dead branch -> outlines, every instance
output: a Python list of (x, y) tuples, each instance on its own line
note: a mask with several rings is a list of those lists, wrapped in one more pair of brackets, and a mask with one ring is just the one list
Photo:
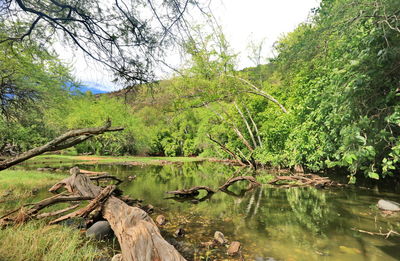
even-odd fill
[[(52, 197), (43, 200), (37, 203), (33, 204), (28, 204), (14, 210), (0, 217), (0, 224), (6, 224), (15, 223), (16, 218), (9, 218), (11, 215), (22, 211), (25, 217), (24, 220), (29, 219), (38, 218), (38, 212), (43, 209), (47, 207), (58, 203), (66, 202), (81, 201), (86, 200), (90, 200), (93, 198), (91, 197), (85, 196), (87, 197), (81, 196), (67, 196), (64, 194), (59, 194)], [(29, 209), (25, 207), (30, 206)]]
[(300, 175), (282, 176), (278, 176), (274, 179), (268, 182), (268, 184), (278, 186), (282, 188), (296, 187), (303, 186), (327, 187), (338, 186), (345, 186), (343, 185), (331, 180), (327, 177), (322, 177), (318, 175), (314, 174), (302, 174)]
[(400, 236), (400, 233), (393, 230), (389, 230), (387, 233), (377, 232), (372, 232), (359, 229), (353, 228), (351, 228), (352, 230), (357, 231), (361, 233), (365, 233), (370, 235), (374, 235), (385, 236), (386, 239), (390, 237), (391, 235), (395, 235)]
[(234, 104), (242, 119), (245, 124), (249, 134), (253, 143), (253, 148), (256, 148), (257, 146), (257, 145), (254, 135), (248, 122), (244, 115), (237, 104), (236, 103), (235, 101)]
[(263, 146), (261, 138), (259, 134), (259, 131), (257, 126), (251, 115), (251, 114), (248, 108), (245, 105), (245, 108), (249, 117), (251, 121), (253, 126), (256, 133), (259, 144), (262, 147)]
[(224, 191), (226, 191), (230, 185), (234, 184), (236, 182), (246, 180), (249, 182), (251, 187), (254, 187), (262, 185), (253, 177), (251, 176), (241, 176), (237, 177), (231, 178), (227, 181), (223, 185), (219, 187), (219, 190)]
[(116, 128), (111, 128), (111, 121), (108, 120), (104, 126), (95, 128), (87, 128), (69, 131), (56, 138), (44, 145), (30, 150), (14, 157), (0, 162), (0, 171), (8, 168), (19, 163), (38, 155), (51, 151), (55, 151), (60, 150), (71, 147), (80, 143), (96, 135), (102, 134), (108, 132), (120, 131), (124, 129), (120, 127)]
[(56, 216), (64, 213), (74, 209), (78, 207), (80, 205), (78, 204), (74, 205), (73, 205), (64, 209), (58, 210), (58, 211), (43, 213), (37, 215), (36, 218), (39, 219), (43, 218)]
[(247, 165), (242, 161), (240, 157), (235, 154), (235, 153), (230, 150), (224, 145), (222, 143), (215, 139), (209, 134), (207, 134), (208, 138), (213, 142), (217, 144), (221, 149), (233, 157), (240, 165), (245, 166)]
[(197, 186), (189, 189), (185, 189), (173, 191), (169, 191), (165, 193), (170, 194), (172, 194), (176, 196), (183, 197), (193, 197), (198, 195), (199, 194), (199, 190), (203, 190), (207, 191), (207, 194), (214, 193), (216, 192), (212, 189), (206, 186)]
[(247, 90), (243, 91), (245, 92), (261, 96), (271, 101), (280, 107), (281, 110), (285, 113), (287, 113), (287, 111), (285, 107), (281, 104), (275, 98), (269, 94), (265, 92), (247, 80), (244, 79), (237, 76), (231, 75), (226, 75), (229, 77), (234, 78), (250, 86), (253, 90)]
[(50, 222), (49, 224), (55, 224), (67, 219), (68, 219), (75, 217), (86, 217), (93, 211), (97, 208), (101, 207), (103, 205), (104, 201), (108, 199), (116, 188), (116, 186), (114, 185), (110, 185), (105, 188), (85, 207), (74, 212), (70, 213)]
[(100, 172), (92, 171), (81, 169), (80, 168), (80, 173), (86, 174), (89, 175), (107, 175), (110, 173), (106, 172)]
[(95, 180), (97, 183), (98, 186), (98, 181), (104, 179), (113, 180), (117, 181), (116, 185), (117, 185), (123, 182), (122, 180), (114, 176), (110, 175), (107, 175), (103, 174), (105, 175), (100, 175), (92, 176), (88, 177), (91, 179), (89, 180)]

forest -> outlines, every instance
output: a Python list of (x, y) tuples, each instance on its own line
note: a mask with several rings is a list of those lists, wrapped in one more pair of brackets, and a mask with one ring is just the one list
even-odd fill
[[(7, 161), (50, 142), (70, 130), (99, 128), (108, 122), (124, 131), (113, 131), (110, 126), (99, 132), (84, 132), (82, 140), (72, 139), (71, 145), (49, 148), (54, 153), (43, 155), (1, 172), (3, 186), (1, 191), (0, 222), (22, 203), (32, 204), (32, 189), (46, 183), (46, 190), (57, 181), (64, 179), (64, 185), (82, 196), (87, 192), (62, 174), (40, 172), (38, 167), (56, 170), (77, 165), (94, 173), (113, 173), (120, 179), (130, 171), (127, 161), (135, 161), (128, 178), (142, 185), (122, 185), (122, 191), (155, 205), (155, 213), (162, 214), (170, 221), (165, 230), (174, 231), (179, 228), (172, 221), (181, 224), (183, 219), (178, 213), (194, 212), (203, 217), (218, 217), (217, 224), (204, 220), (203, 226), (215, 231), (225, 226), (217, 212), (225, 214), (223, 219), (242, 229), (246, 227), (255, 234), (240, 240), (244, 252), (234, 259), (224, 259), (225, 251), (213, 246), (184, 257), (188, 260), (320, 260), (326, 253), (326, 260), (349, 260), (360, 254), (367, 260), (384, 258), (383, 254), (372, 254), (353, 244), (335, 246), (341, 257), (312, 244), (312, 238), (341, 240), (333, 231), (335, 224), (351, 229), (358, 227), (349, 238), (383, 234), (389, 238), (390, 247), (381, 251), (394, 260), (400, 258), (394, 249), (400, 245), (398, 215), (400, 208), (398, 195), (400, 159), (400, 2), (396, 0), (322, 0), (317, 8), (312, 9), (310, 18), (282, 37), (273, 46), (274, 57), (265, 60), (262, 41), (249, 43), (249, 58), (254, 66), (239, 69), (239, 56), (233, 49), (222, 28), (217, 26), (210, 32), (206, 24), (187, 27), (183, 15), (189, 5), (204, 12), (201, 1), (148, 1), (141, 0), (117, 1), (108, 7), (96, 1), (37, 1), (9, 0), (0, 2), (0, 170), (8, 168)], [(56, 35), (110, 70), (125, 87), (117, 91), (95, 94), (88, 90), (51, 46), (57, 41)], [(58, 252), (28, 257), (16, 252), (9, 246), (0, 246), (0, 255), (9, 260), (106, 260), (88, 253), (100, 253), (98, 243), (87, 243), (69, 227), (46, 232), (43, 221), (29, 221), (25, 226), (0, 229), (0, 241), (7, 241), (12, 236), (38, 233), (70, 234), (77, 246), (70, 245), (61, 259)], [(153, 73), (157, 65), (153, 56), (178, 40), (186, 61), (167, 79), (158, 80)], [(114, 210), (121, 207), (114, 197), (117, 189), (103, 186), (100, 194), (89, 194), (93, 201), (103, 202), (103, 218), (108, 220), (116, 234), (124, 230), (115, 219), (121, 218)], [(142, 248), (131, 258), (124, 252), (130, 239), (121, 243), (124, 236), (116, 235), (121, 248), (108, 247), (100, 254), (105, 257), (123, 252), (120, 260), (184, 260), (174, 254), (170, 256), (152, 256)], [(155, 191), (181, 190), (195, 198), (196, 204), (185, 202), (182, 209), (161, 200), (164, 196)], [(236, 184), (231, 187), (241, 195), (235, 199), (213, 189), (236, 175), (250, 183), (252, 190)], [(373, 210), (383, 224), (377, 232), (370, 220), (361, 222), (365, 227), (351, 221), (355, 213), (369, 213)], [(377, 197), (389, 199), (398, 209), (387, 210), (385, 218), (375, 206)], [(140, 19), (141, 9), (154, 10), (152, 17), (160, 22), (160, 31)], [(216, 195), (203, 200), (187, 189), (191, 186), (207, 186), (207, 192)], [(280, 256), (285, 251), (283, 246), (297, 248), (296, 242), (302, 242), (298, 250), (313, 249), (315, 253), (298, 253), (293, 256)], [(196, 233), (205, 233), (192, 224), (191, 236), (186, 237), (190, 248), (197, 249)], [(328, 177), (341, 188), (328, 194), (317, 189), (319, 185), (331, 190), (323, 178)], [(255, 241), (271, 244), (269, 237), (277, 244), (272, 252), (265, 252)], [(355, 209), (345, 209), (340, 202), (331, 202), (335, 197), (346, 202), (359, 202)], [(257, 187), (261, 183), (279, 187), (282, 172), (288, 189)], [(272, 225), (289, 237), (279, 246), (278, 230), (263, 229)], [(8, 202), (7, 191), (19, 191), (20, 195)], [(229, 239), (241, 233), (232, 229), (225, 232)], [(241, 221), (232, 206), (247, 213)], [(82, 246), (83, 256), (74, 256), (74, 247)], [(335, 213), (335, 208), (348, 219), (346, 225)], [(54, 241), (41, 248), (63, 248)], [(177, 34), (183, 27), (188, 35), (177, 40)], [(250, 252), (253, 242), (263, 257)], [(281, 216), (275, 210), (280, 209), (280, 201), (287, 216)], [(79, 177), (79, 171), (71, 169), (71, 177)], [(201, 204), (217, 204), (214, 211)], [(159, 244), (164, 244), (165, 233), (161, 232)], [(38, 214), (22, 207), (36, 219)], [(365, 203), (361, 196), (370, 197), (371, 202)], [(185, 217), (195, 224), (196, 217)], [(29, 175), (37, 172), (38, 181)], [(269, 218), (275, 216), (284, 223)], [(361, 202), (368, 206), (361, 210)], [(378, 187), (384, 189), (373, 194)], [(360, 190), (365, 186), (371, 190)]]

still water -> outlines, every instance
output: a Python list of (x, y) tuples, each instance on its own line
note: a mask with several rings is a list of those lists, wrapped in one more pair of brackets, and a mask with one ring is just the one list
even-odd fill
[[(209, 197), (204, 197), (205, 193), (199, 195), (196, 200), (177, 200), (164, 193), (168, 191), (202, 185), (216, 188), (232, 176), (245, 174), (231, 167), (220, 164), (204, 162), (206, 163), (190, 163), (159, 166), (145, 166), (89, 165), (80, 167), (91, 170), (106, 171), (126, 180), (120, 186), (124, 193), (138, 199), (144, 199), (143, 204), (152, 204), (155, 208), (154, 217), (162, 213), (169, 221), (162, 229), (164, 236), (168, 237), (179, 227), (184, 229), (185, 236), (176, 240), (188, 249), (192, 249), (191, 258), (195, 260), (241, 260), (226, 256), (226, 247), (212, 248), (203, 248), (201, 243), (212, 240), (215, 231), (221, 231), (229, 241), (239, 241), (242, 245), (242, 260), (339, 260), (400, 260), (400, 237), (392, 236), (387, 239), (382, 236), (364, 234), (357, 231), (386, 232), (391, 229), (400, 231), (400, 214), (387, 215), (376, 208), (377, 201), (382, 198), (400, 202), (400, 194), (385, 193), (374, 190), (352, 188), (330, 189), (301, 188), (281, 189), (266, 185), (246, 192), (246, 182), (230, 186), (231, 193), (218, 192)], [(138, 177), (130, 183), (126, 178), (134, 175)], [(265, 178), (266, 174), (258, 174), (257, 179), (261, 181)]]

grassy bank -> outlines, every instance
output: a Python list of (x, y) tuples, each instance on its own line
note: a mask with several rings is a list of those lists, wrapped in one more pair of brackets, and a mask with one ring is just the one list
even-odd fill
[(12, 227), (0, 231), (0, 239), (1, 243), (0, 252), (0, 260), (5, 261), (36, 261), (40, 260), (45, 261), (63, 260), (68, 261), (94, 260), (99, 257), (108, 255), (105, 250), (99, 248), (96, 244), (81, 236), (79, 230), (74, 229), (66, 226), (58, 225), (48, 226), (44, 221), (32, 221), (20, 226)]
[(128, 156), (97, 156), (93, 155), (83, 156), (57, 155), (49, 154), (51, 155), (40, 155), (25, 162), (28, 164), (49, 164), (82, 163), (104, 164), (121, 163), (125, 163), (153, 165), (161, 165), (171, 163), (176, 163), (195, 162), (204, 161), (204, 158), (196, 157), (150, 157)]
[[(50, 226), (46, 225), (46, 221), (30, 221), (25, 224), (0, 230), (0, 261), (12, 261), (63, 260), (67, 261), (74, 260), (95, 260), (96, 258), (104, 256), (109, 257), (112, 250), (109, 248), (99, 247), (97, 242), (90, 241), (82, 236), (79, 230), (69, 227), (61, 225), (56, 225)], [(47, 189), (67, 176), (64, 174), (40, 172), (34, 171), (6, 170), (0, 172), (0, 215), (1, 215), (24, 204), (37, 201), (51, 195), (47, 191)]]
[(66, 177), (66, 174), (50, 173), (35, 171), (9, 170), (0, 171), (0, 215), (5, 212), (22, 204), (30, 203), (46, 196), (51, 196), (46, 190), (57, 182)]

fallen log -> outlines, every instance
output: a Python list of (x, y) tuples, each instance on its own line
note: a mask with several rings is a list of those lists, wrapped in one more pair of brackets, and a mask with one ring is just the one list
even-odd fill
[[(102, 215), (110, 224), (114, 232), (118, 239), (122, 252), (123, 261), (181, 261), (185, 260), (174, 247), (167, 242), (161, 235), (157, 226), (147, 213), (138, 207), (131, 207), (117, 197), (111, 195), (106, 199), (102, 205)], [(75, 167), (71, 171), (72, 175), (68, 178), (55, 185), (50, 191), (54, 192), (62, 187), (66, 188), (69, 192), (75, 195), (97, 197), (101, 192), (101, 188), (93, 184), (87, 176), (79, 173), (79, 169)]]
[[(101, 174), (99, 175), (89, 176), (90, 180), (94, 180), (98, 183), (96, 184), (99, 185), (99, 181), (103, 179), (108, 180), (114, 180), (118, 182), (114, 185), (117, 185), (123, 182), (122, 180), (114, 176), (106, 174)], [(82, 173), (81, 170), (80, 173)]]
[(169, 191), (165, 193), (170, 194), (172, 194), (176, 196), (183, 197), (193, 197), (199, 195), (199, 190), (203, 190), (207, 191), (208, 195), (210, 193), (214, 193), (216, 192), (212, 189), (206, 186), (197, 186), (189, 189), (185, 189), (173, 191)]
[(0, 171), (22, 162), (35, 156), (51, 151), (56, 151), (68, 148), (78, 144), (96, 135), (102, 134), (106, 132), (111, 132), (120, 131), (124, 129), (120, 127), (114, 128), (111, 127), (111, 122), (109, 119), (104, 126), (100, 127), (92, 128), (88, 128), (73, 130), (67, 132), (54, 139), (46, 144), (35, 148), (18, 155), (14, 157), (0, 162)]
[(253, 187), (259, 186), (261, 185), (254, 177), (250, 176), (239, 176), (237, 177), (231, 178), (226, 181), (223, 185), (219, 187), (219, 190), (224, 191), (225, 191), (229, 188), (228, 187), (237, 182), (240, 181), (247, 180), (250, 184), (251, 189)]
[(344, 186), (344, 185), (331, 180), (327, 177), (322, 177), (318, 175), (314, 174), (298, 174), (300, 175), (282, 176), (278, 176), (274, 179), (268, 182), (268, 184), (276, 186), (283, 188), (298, 187), (308, 186), (321, 187), (337, 187)]
[[(89, 196), (79, 196), (71, 195), (73, 196), (68, 196), (64, 194), (59, 194), (52, 197), (43, 200), (37, 203), (33, 204), (28, 204), (14, 210), (0, 217), (0, 226), (8, 225), (14, 223), (22, 223), (29, 219), (36, 219), (40, 217), (39, 211), (49, 206), (59, 203), (68, 202), (72, 202), (89, 200), (93, 198)], [(16, 213), (19, 213), (14, 217), (9, 217)]]
[(79, 204), (75, 204), (77, 205), (73, 205), (64, 209), (59, 210), (57, 211), (45, 213), (38, 214), (37, 217), (38, 219), (43, 218), (45, 218), (59, 215), (65, 213), (78, 207), (79, 207)]
[(89, 175), (107, 175), (110, 173), (106, 172), (100, 172), (92, 171), (81, 169), (80, 168), (80, 173), (86, 174)]
[[(101, 187), (94, 185), (87, 175), (80, 173), (79, 168), (75, 167), (70, 170), (71, 176), (54, 185), (49, 191), (55, 193), (62, 188), (66, 189), (69, 194), (64, 193), (56, 195), (31, 206), (26, 210), (23, 209), (21, 219), (21, 212), (14, 211), (7, 216), (0, 220), (0, 224), (7, 224), (26, 221), (28, 217), (47, 217), (57, 215), (76, 208), (75, 206), (57, 212), (38, 214), (38, 211), (50, 205), (60, 202), (65, 202), (73, 200), (91, 200), (89, 204), (85, 207), (51, 221), (50, 224), (54, 224), (67, 219), (79, 216), (82, 217), (88, 217), (95, 212), (100, 211), (101, 215), (108, 221), (115, 234), (118, 239), (122, 252), (122, 257), (124, 261), (183, 261), (185, 260), (175, 248), (171, 245), (162, 237), (158, 228), (154, 222), (148, 214), (140, 208), (127, 205), (124, 201), (114, 196), (113, 192), (116, 188), (115, 184), (102, 189)], [(15, 218), (8, 218), (10, 214), (15, 214)]]

